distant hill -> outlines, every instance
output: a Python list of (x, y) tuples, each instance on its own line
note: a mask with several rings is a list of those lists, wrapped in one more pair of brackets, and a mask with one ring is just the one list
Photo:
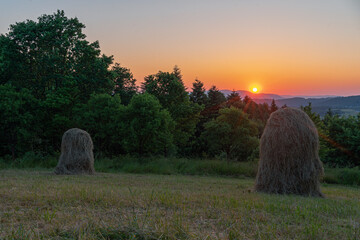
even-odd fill
[[(308, 96), (300, 96), (286, 95), (282, 95), (266, 93), (253, 93), (249, 91), (243, 90), (239, 90), (235, 91), (243, 98), (243, 97), (248, 96), (252, 98), (253, 99), (273, 99), (277, 100), (279, 99), (298, 98), (303, 98), (307, 99), (310, 98), (314, 99), (321, 98), (332, 98), (339, 97), (339, 96), (332, 95), (328, 95)], [(220, 90), (225, 96), (230, 95), (232, 92), (232, 90), (228, 90), (226, 89), (224, 90)]]
[[(243, 97), (248, 96), (253, 99), (275, 99), (275, 100), (279, 99), (283, 99), (283, 97), (279, 95), (275, 94), (259, 93), (256, 94), (248, 91), (242, 90), (238, 90), (236, 91), (243, 99)], [(220, 90), (220, 92), (221, 92), (226, 96), (230, 95), (233, 92), (230, 90)]]
[[(275, 103), (280, 107), (286, 104), (289, 107), (294, 107), (298, 108), (301, 106), (306, 106), (311, 102), (313, 110), (323, 116), (325, 115), (329, 108), (331, 108), (333, 112), (342, 115), (355, 115), (360, 113), (360, 95), (356, 96), (342, 97), (313, 98), (301, 98), (299, 97), (291, 98), (275, 99)], [(260, 103), (266, 103), (271, 104), (272, 99), (254, 99), (255, 102)]]
[[(300, 106), (307, 106), (311, 101), (313, 111), (323, 116), (324, 116), (330, 108), (334, 113), (341, 115), (356, 115), (360, 113), (360, 95), (354, 96), (343, 97), (330, 95), (316, 96), (297, 96), (295, 97), (287, 95), (281, 95), (264, 93), (260, 93), (256, 94), (248, 91), (242, 90), (235, 91), (243, 98), (246, 96), (248, 96), (258, 103), (267, 103), (270, 105), (273, 99), (279, 107), (286, 105), (290, 107), (300, 108)], [(231, 94), (232, 90), (219, 90), (226, 96)]]

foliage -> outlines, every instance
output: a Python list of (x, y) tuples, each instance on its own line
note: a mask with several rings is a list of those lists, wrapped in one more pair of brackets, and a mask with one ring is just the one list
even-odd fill
[(275, 112), (277, 109), (278, 111), (278, 106), (276, 104), (274, 99), (273, 98), (270, 106), (270, 113)]
[(320, 115), (312, 111), (312, 105), (310, 102), (308, 105), (304, 107), (302, 105), (301, 108), (310, 118), (314, 123), (317, 128), (319, 136), (319, 141), (320, 145), (319, 154), (320, 158), (323, 161), (327, 159), (328, 151), (329, 149), (327, 148), (328, 130), (325, 126), (323, 121), (320, 117)]
[(216, 86), (212, 86), (209, 90), (207, 96), (208, 96), (208, 100), (206, 104), (206, 107), (202, 114), (204, 116), (209, 120), (217, 117), (220, 109), (221, 109), (223, 105), (226, 101), (226, 99), (223, 93), (222, 94)]
[(145, 81), (142, 86), (144, 92), (154, 95), (159, 101), (163, 108), (167, 109), (175, 122), (175, 126), (173, 134), (174, 138), (174, 142), (180, 152), (183, 152), (191, 142), (189, 144), (189, 140), (194, 134), (196, 125), (199, 120), (202, 107), (196, 103), (190, 102), (188, 94), (185, 90), (185, 87), (182, 81), (177, 77), (181, 77), (179, 71), (175, 68), (173, 73), (165, 72), (160, 72), (156, 74), (145, 77)]
[(123, 152), (122, 143), (123, 139), (120, 137), (124, 135), (125, 124), (123, 120), (123, 116), (125, 113), (125, 107), (121, 103), (120, 96), (118, 95), (111, 96), (108, 94), (93, 94), (87, 103), (77, 107), (75, 115), (76, 115), (76, 125), (80, 128), (86, 130), (90, 134), (95, 146), (94, 150), (98, 152), (103, 152), (109, 154), (118, 154)]
[(113, 66), (111, 71), (115, 86), (114, 91), (115, 94), (119, 94), (122, 102), (124, 105), (128, 105), (131, 99), (137, 92), (136, 79), (134, 79), (133, 75), (130, 71), (130, 69), (123, 67), (119, 66), (121, 65), (117, 63)]
[(41, 142), (36, 148), (37, 151), (46, 152), (53, 152), (60, 149), (60, 143), (63, 133), (70, 128), (74, 127), (74, 114), (75, 116), (73, 109), (76, 105), (80, 104), (79, 94), (78, 89), (74, 88), (67, 87), (63, 87), (55, 90), (48, 91), (44, 99), (40, 101), (40, 107), (41, 113), (37, 115), (39, 119), (38, 126), (44, 126), (39, 134)]
[(342, 117), (333, 114), (333, 113), (330, 109), (322, 120), (318, 114), (312, 112), (311, 103), (307, 106), (302, 108), (311, 118), (317, 127), (320, 139), (320, 156), (322, 161), (329, 166), (336, 167), (349, 167), (360, 166), (360, 114), (356, 117), (352, 116), (346, 117)]
[(173, 141), (172, 134), (174, 123), (168, 111), (162, 108), (158, 100), (150, 94), (144, 93), (145, 94), (135, 95), (132, 99), (126, 110), (125, 117), (126, 125), (124, 142), (124, 146), (127, 152), (143, 155), (150, 154), (159, 154), (168, 155), (171, 151), (173, 147)]
[(92, 92), (108, 92), (112, 89), (113, 85), (110, 79), (110, 74), (107, 69), (112, 62), (112, 57), (108, 57), (104, 55), (100, 55), (99, 42), (90, 43), (85, 40), (85, 36), (82, 31), (85, 26), (79, 22), (77, 18), (67, 18), (63, 11), (58, 11), (51, 15), (43, 15), (38, 18), (38, 22), (29, 20), (10, 25), (10, 32), (0, 37), (0, 58), (3, 62), (0, 65), (0, 83), (9, 83), (18, 88), (27, 88), (39, 99), (44, 99), (49, 91), (56, 90), (63, 87), (78, 88), (81, 99), (86, 99)]
[(151, 94), (158, 98), (159, 101), (162, 106), (167, 109), (172, 113), (176, 111), (177, 104), (185, 101), (188, 97), (183, 84), (176, 76), (175, 74), (167, 72), (161, 72), (161, 71), (156, 74), (146, 76), (142, 85), (142, 91)]
[(13, 159), (19, 154), (33, 150), (34, 145), (38, 139), (37, 136), (39, 126), (34, 124), (37, 122), (36, 116), (38, 101), (32, 96), (28, 90), (24, 89), (20, 91), (16, 91), (15, 88), (8, 84), (6, 85), (0, 85), (0, 144), (0, 154), (2, 155), (11, 153)]
[(326, 116), (327, 122), (326, 128), (327, 130), (327, 135), (324, 137), (326, 141), (325, 145), (327, 148), (326, 156), (323, 161), (331, 166), (348, 167), (360, 166), (360, 114), (356, 117), (350, 115), (348, 118), (336, 116)]
[(206, 105), (208, 100), (207, 97), (206, 93), (206, 89), (204, 87), (204, 83), (197, 79), (195, 79), (195, 81), (193, 84), (192, 91), (189, 96), (191, 101), (200, 105)]
[(256, 124), (247, 117), (249, 116), (242, 111), (242, 110), (231, 107), (231, 108), (220, 109), (220, 116), (213, 120), (205, 124), (205, 130), (202, 136), (207, 141), (210, 152), (214, 155), (218, 155), (225, 152), (227, 159), (242, 160), (247, 160), (256, 149), (258, 145), (257, 130)]

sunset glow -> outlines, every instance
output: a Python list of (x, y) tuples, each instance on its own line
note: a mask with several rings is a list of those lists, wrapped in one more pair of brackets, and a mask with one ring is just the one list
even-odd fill
[(184, 83), (189, 90), (197, 77), (208, 90), (214, 84), (220, 89), (253, 90), (250, 79), (256, 79), (258, 92), (288, 95), (360, 95), (360, 2), (352, 0), (337, 1), (319, 0), (290, 1), (274, 0), (265, 1), (260, 4), (256, 1), (217, 1), (213, 0), (185, 1), (167, 1), (163, 0), (149, 1), (111, 1), (105, 4), (96, 1), (75, 4), (71, 1), (32, 1), (21, 0), (5, 2), (0, 10), (0, 33), (7, 33), (10, 24), (28, 19), (35, 20), (39, 14), (50, 13), (62, 8), (69, 17), (78, 17), (86, 26), (85, 33), (89, 42), (99, 40), (101, 51), (107, 55), (113, 55), (115, 61), (130, 69), (140, 85), (145, 76), (162, 71), (172, 71), (173, 65), (178, 65), (182, 72)]
[(251, 90), (255, 93), (259, 92), (257, 91), (259, 90), (255, 87)]

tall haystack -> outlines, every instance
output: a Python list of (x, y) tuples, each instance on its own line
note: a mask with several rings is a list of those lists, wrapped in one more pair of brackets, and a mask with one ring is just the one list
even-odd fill
[(323, 175), (323, 167), (318, 155), (319, 147), (319, 142), (317, 129), (312, 121), (305, 112), (292, 108), (282, 108), (272, 113), (268, 120), (260, 142), (260, 158), (257, 176), (255, 186), (255, 191), (268, 193), (281, 194), (294, 194), (306, 196), (324, 197), (320, 190), (319, 178)]
[(94, 166), (93, 147), (93, 143), (90, 135), (85, 131), (77, 128), (73, 128), (66, 131), (63, 136), (61, 146), (61, 153), (57, 167), (55, 169), (55, 174), (80, 174), (82, 173), (91, 174), (95, 173)]

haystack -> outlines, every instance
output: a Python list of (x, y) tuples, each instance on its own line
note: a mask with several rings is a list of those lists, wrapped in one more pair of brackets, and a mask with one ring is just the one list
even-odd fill
[(320, 190), (319, 178), (323, 175), (323, 167), (318, 155), (319, 147), (318, 133), (314, 124), (305, 112), (292, 108), (284, 108), (273, 112), (268, 120), (260, 142), (260, 158), (257, 176), (255, 186), (255, 191), (268, 193), (281, 194), (294, 194), (306, 196), (324, 197)]
[(92, 140), (90, 136), (86, 131), (76, 128), (72, 128), (65, 132), (62, 138), (61, 149), (61, 153), (57, 167), (55, 169), (55, 174), (79, 174), (84, 173), (91, 174), (95, 173), (94, 166), (93, 148), (93, 144)]

